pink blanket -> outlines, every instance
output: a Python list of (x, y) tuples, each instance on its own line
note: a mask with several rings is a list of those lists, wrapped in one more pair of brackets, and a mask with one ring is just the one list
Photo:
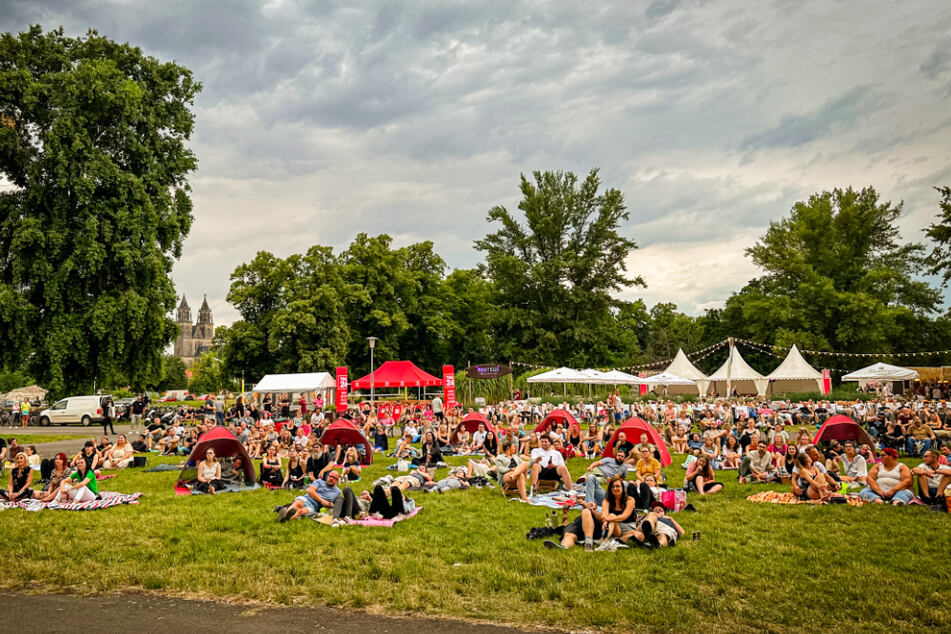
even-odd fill
[(350, 522), (351, 525), (373, 526), (380, 527), (391, 527), (396, 523), (405, 519), (414, 517), (422, 508), (420, 505), (412, 510), (409, 514), (398, 518), (388, 519), (380, 519), (368, 518), (360, 520), (355, 520)]

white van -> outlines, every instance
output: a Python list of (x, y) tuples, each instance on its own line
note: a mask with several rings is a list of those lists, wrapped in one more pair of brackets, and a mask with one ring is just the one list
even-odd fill
[(76, 396), (63, 399), (57, 402), (48, 409), (42, 411), (38, 417), (42, 426), (79, 423), (85, 426), (95, 423), (100, 423), (103, 418), (103, 412), (102, 401), (109, 395), (96, 395), (92, 396)]

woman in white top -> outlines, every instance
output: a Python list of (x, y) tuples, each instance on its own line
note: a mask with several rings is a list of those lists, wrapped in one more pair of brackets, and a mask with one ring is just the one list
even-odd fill
[(224, 488), (224, 484), (221, 480), (221, 468), (220, 464), (215, 458), (215, 451), (210, 447), (206, 452), (206, 459), (198, 464), (198, 482), (195, 488), (199, 491), (215, 494), (217, 490)]
[(122, 469), (127, 467), (133, 462), (134, 450), (127, 440), (125, 435), (119, 433), (116, 443), (111, 450), (106, 452), (103, 468), (108, 469)]

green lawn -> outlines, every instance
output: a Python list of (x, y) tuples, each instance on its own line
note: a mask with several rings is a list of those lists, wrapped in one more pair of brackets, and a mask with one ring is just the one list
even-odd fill
[(80, 439), (99, 438), (95, 433), (77, 434), (70, 434), (66, 433), (58, 434), (39, 434), (19, 433), (15, 431), (8, 432), (0, 431), (0, 436), (7, 440), (12, 437), (17, 438), (18, 442), (21, 446), (34, 445), (38, 445), (42, 443), (46, 443)]
[[(331, 528), (305, 519), (276, 525), (273, 506), (291, 501), (295, 493), (263, 490), (239, 494), (175, 497), (172, 487), (177, 474), (128, 471), (102, 484), (104, 489), (145, 493), (140, 505), (90, 512), (0, 512), (0, 551), (6, 554), (0, 585), (9, 589), (82, 593), (137, 589), (196, 596), (262, 600), (285, 605), (326, 605), (505, 622), (523, 626), (648, 631), (920, 630), (924, 628), (947, 629), (951, 616), (951, 570), (948, 566), (951, 517), (922, 508), (778, 506), (746, 503), (744, 496), (760, 488), (738, 486), (733, 472), (717, 474), (727, 487), (724, 493), (708, 497), (688, 496), (699, 512), (676, 514), (688, 537), (673, 549), (585, 553), (581, 548), (554, 552), (524, 538), (530, 527), (542, 524), (546, 510), (504, 500), (498, 489), (413, 495), (424, 508), (418, 516), (391, 529), (352, 527)], [(363, 486), (382, 474), (391, 460), (380, 460), (365, 472)], [(684, 471), (673, 465), (666, 470), (674, 484), (681, 483)], [(572, 460), (571, 473), (580, 474), (586, 461)], [(691, 531), (703, 531), (700, 542), (689, 541)]]

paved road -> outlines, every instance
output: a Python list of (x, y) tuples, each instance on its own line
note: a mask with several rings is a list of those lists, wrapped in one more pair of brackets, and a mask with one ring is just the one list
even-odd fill
[[(0, 427), (0, 435), (4, 438), (19, 434), (38, 435), (76, 435), (81, 437), (69, 440), (65, 440), (47, 443), (36, 443), (38, 452), (43, 457), (50, 457), (61, 451), (70, 455), (82, 448), (84, 442), (90, 438), (99, 439), (102, 435), (102, 427), (94, 425), (87, 427), (79, 425), (65, 425), (45, 427), (40, 426), (16, 427)], [(134, 439), (130, 432), (130, 424), (114, 425), (116, 433), (126, 434), (130, 441)], [(110, 434), (110, 439), (115, 440), (116, 434)]]
[(26, 631), (72, 634), (89, 629), (103, 633), (159, 633), (195, 631), (226, 632), (230, 634), (258, 634), (265, 632), (328, 631), (367, 634), (411, 631), (415, 634), (434, 634), (446, 632), (465, 634), (508, 634), (522, 631), (502, 626), (444, 620), (380, 616), (334, 608), (267, 608), (171, 598), (148, 595), (111, 595), (88, 597), (61, 595), (22, 595), (0, 592), (0, 610), (8, 627), (17, 624)]

